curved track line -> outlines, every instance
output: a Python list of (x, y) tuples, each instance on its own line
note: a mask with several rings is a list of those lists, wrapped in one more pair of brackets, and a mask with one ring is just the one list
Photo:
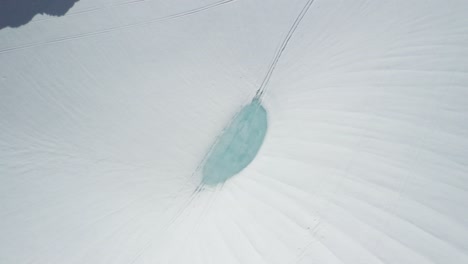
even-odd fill
[(33, 43), (0, 50), (0, 54), (2, 54), (14, 51), (37, 47), (52, 44), (73, 40), (105, 34), (113, 32), (117, 30), (135, 27), (141, 26), (173, 19), (180, 18), (187, 16), (205, 11), (216, 7), (236, 1), (237, 0), (223, 0), (210, 4), (183, 12), (161, 17), (140, 22), (132, 23), (120, 26), (113, 27), (97, 31), (78, 34), (46, 41)]
[(257, 90), (256, 97), (261, 98), (265, 91), (271, 77), (279, 61), (291, 38), (299, 25), (312, 4), (315, 0), (308, 0), (304, 7), (296, 18), (293, 24), (290, 28), (286, 36), (281, 44), (279, 49), (275, 55), (274, 59), (267, 72), (263, 80), (259, 89)]

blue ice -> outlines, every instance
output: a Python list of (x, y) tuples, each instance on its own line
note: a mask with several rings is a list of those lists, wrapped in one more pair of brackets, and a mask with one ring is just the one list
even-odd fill
[(267, 113), (265, 109), (258, 98), (254, 98), (251, 102), (240, 110), (233, 118), (228, 126), (224, 129), (222, 133), (218, 138), (206, 159), (202, 171), (202, 183), (213, 186), (224, 182), (241, 171), (250, 164), (257, 154), (264, 140), (267, 129)]

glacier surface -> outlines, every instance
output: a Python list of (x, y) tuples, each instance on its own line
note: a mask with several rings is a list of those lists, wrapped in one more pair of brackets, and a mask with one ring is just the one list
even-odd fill
[[(0, 263), (70, 264), (209, 263), (275, 263), (468, 264), (468, 2), (464, 0), (356, 0), (352, 1), (332, 0), (79, 0), (63, 16), (35, 15), (30, 22), (18, 27), (3, 26), (0, 30)], [(261, 98), (261, 111), (256, 113), (250, 125), (231, 126), (255, 98)], [(235, 141), (239, 148), (230, 153), (222, 138)], [(0, 25), (12, 24), (0, 16)], [(237, 132), (245, 128), (245, 135), (231, 136)]]
[(263, 142), (267, 129), (267, 112), (261, 104), (260, 98), (254, 98), (250, 103), (242, 108), (233, 118), (216, 141), (203, 163), (202, 176), (202, 185), (215, 185), (223, 183), (228, 179), (236, 175), (250, 164), (258, 152)]

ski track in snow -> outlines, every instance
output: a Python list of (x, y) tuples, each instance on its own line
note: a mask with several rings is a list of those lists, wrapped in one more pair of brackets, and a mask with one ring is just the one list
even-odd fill
[[(145, 3), (152, 0), (135, 0), (126, 2), (119, 3), (115, 3), (99, 6), (87, 8), (83, 10), (73, 12), (69, 12), (62, 16), (63, 17), (75, 16), (78, 15), (90, 13), (98, 11), (115, 7)], [(45, 18), (39, 18), (31, 21), (28, 23), (34, 23), (57, 19), (54, 17), (43, 17)]]
[[(468, 264), (468, 118), (468, 39), (466, 33), (468, 4), (463, 1), (355, 1), (239, 1), (228, 10), (212, 14), (219, 24), (198, 26), (196, 19), (168, 24), (168, 31), (150, 38), (143, 32), (126, 30), (99, 43), (86, 38), (200, 13), (235, 1), (220, 1), (182, 12), (149, 20), (137, 16), (140, 8), (123, 10), (126, 24), (82, 34), (53, 38), (81, 25), (80, 14), (99, 15), (100, 11), (120, 5), (138, 5), (146, 1), (132, 1), (115, 4), (111, 1), (83, 0), (95, 6), (89, 9), (68, 13), (75, 18), (64, 25), (50, 24), (49, 40), (0, 50), (0, 89), (0, 264), (25, 263), (52, 264), (95, 263), (138, 264), (142, 263), (195, 264), (283, 263)], [(256, 95), (268, 111), (268, 134), (256, 158), (238, 175), (215, 187), (200, 184), (203, 165), (232, 115)], [(27, 41), (31, 33), (26, 27), (0, 32), (0, 41)], [(65, 45), (37, 52), (11, 52), (84, 38), (75, 49)], [(47, 24), (62, 18), (45, 18), (31, 21)]]
[[(32, 48), (48, 45), (74, 40), (96, 36), (102, 36), (100, 35), (111, 33), (123, 29), (127, 29), (151, 24), (185, 17), (215, 8), (232, 2), (237, 1), (238, 0), (224, 0), (197, 8), (182, 12), (162, 17), (135, 23), (131, 23), (124, 25), (118, 26), (96, 31), (79, 34), (46, 41), (28, 44), (4, 49), (0, 50), (0, 54), (12, 52), (14, 51)], [(98, 8), (87, 11), (82, 11), (85, 13), (91, 11), (97, 11), (103, 8)], [(130, 4), (139, 3), (142, 1), (136, 1), (132, 2), (126, 3), (124, 4)]]
[(311, 5), (313, 4), (314, 0), (308, 0), (295, 20), (293, 24), (287, 33), (278, 50), (274, 57), (273, 61), (269, 67), (267, 73), (264, 78), (257, 92), (256, 96), (261, 97), (266, 91), (267, 86), (272, 75), (279, 61), (291, 38), (304, 17), (307, 13)]

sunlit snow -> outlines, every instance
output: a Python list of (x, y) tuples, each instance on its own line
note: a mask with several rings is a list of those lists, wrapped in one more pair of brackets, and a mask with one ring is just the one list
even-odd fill
[(0, 264), (290, 264), (468, 264), (468, 0), (69, 0), (0, 0)]

